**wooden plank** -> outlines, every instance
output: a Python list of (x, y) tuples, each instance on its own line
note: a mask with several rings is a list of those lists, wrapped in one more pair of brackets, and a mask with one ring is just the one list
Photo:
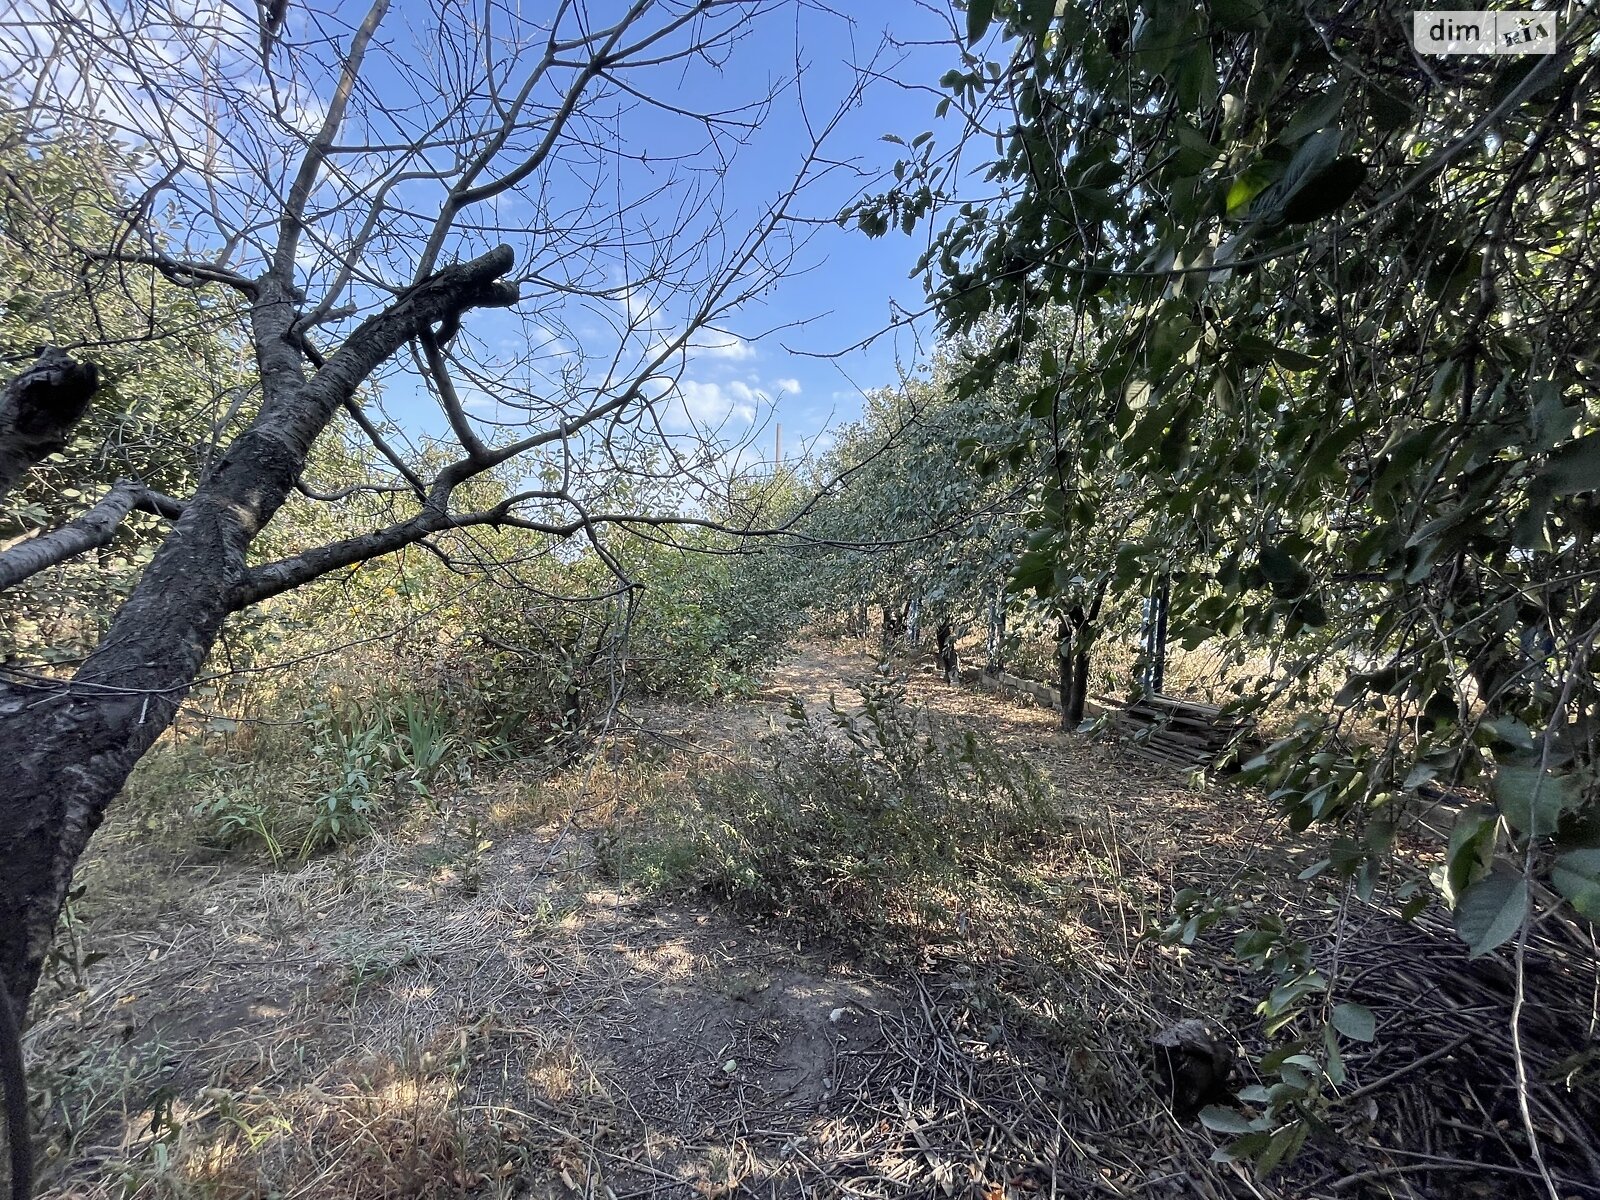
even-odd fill
[(1151, 693), (1142, 698), (1145, 702), (1175, 710), (1187, 710), (1203, 715), (1216, 716), (1222, 713), (1222, 707), (1184, 698)]
[(1204, 734), (1187, 732), (1165, 728), (1158, 725), (1136, 723), (1114, 717), (1112, 723), (1120, 729), (1136, 735), (1153, 730), (1157, 732), (1148, 735), (1153, 741), (1154, 737), (1164, 737), (1175, 743), (1199, 748), (1220, 749), (1226, 744), (1228, 738)]
[(1185, 769), (1192, 769), (1208, 765), (1209, 760), (1203, 757), (1199, 758), (1178, 754), (1158, 748), (1134, 745), (1130, 749), (1141, 756), (1167, 765)]
[(1134, 708), (1145, 706), (1165, 714), (1188, 716), (1198, 720), (1232, 720), (1237, 719), (1225, 714), (1221, 707), (1182, 699), (1154, 694), (1145, 694), (1137, 700), (1096, 695), (1092, 698), (1108, 706), (1120, 708)]
[(1174, 736), (1166, 731), (1156, 731), (1146, 735), (1141, 739), (1148, 744), (1155, 744), (1162, 745), (1174, 750), (1179, 750), (1189, 753), (1206, 754), (1210, 752), (1211, 748), (1204, 744)]
[(1183, 731), (1202, 736), (1227, 736), (1233, 732), (1233, 728), (1197, 720), (1169, 717), (1135, 709), (1123, 711), (1132, 717), (1149, 726)]
[[(1095, 694), (1092, 698), (1108, 712), (1108, 727), (1127, 749), (1151, 760), (1182, 769), (1210, 768), (1242, 733), (1248, 735), (1255, 725), (1252, 720), (1224, 714), (1220, 706), (1152, 693), (1133, 701)], [(1241, 760), (1250, 757), (1247, 744), (1237, 749)]]

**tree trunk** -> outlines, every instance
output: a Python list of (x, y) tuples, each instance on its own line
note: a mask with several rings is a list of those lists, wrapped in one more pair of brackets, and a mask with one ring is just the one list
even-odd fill
[(169, 725), (231, 609), (233, 588), (240, 581), (252, 525), (274, 512), (292, 482), (284, 449), (277, 456), (261, 444), (262, 462), (231, 454), (191, 502), (97, 648), (70, 683), (55, 687), (13, 684), (0, 694), (0, 761), (6, 762), (7, 785), (0, 795), (0, 860), (8, 865), (0, 885), (0, 973), (20, 1012), (34, 989), (74, 865), (136, 762)]
[(1063, 722), (1069, 729), (1078, 729), (1084, 722), (1090, 670), (1090, 631), (1087, 627), (1076, 632), (1072, 665), (1073, 685), (1070, 703), (1064, 697), (1063, 706)]
[(1093, 634), (1093, 621), (1076, 607), (1071, 614), (1058, 617), (1058, 677), (1062, 728), (1070, 731), (1078, 729), (1084, 721), (1090, 669), (1090, 656)]
[(1002, 590), (997, 587), (989, 590), (987, 601), (987, 614), (988, 620), (985, 646), (986, 652), (985, 674), (998, 676), (1004, 669), (1004, 645), (1006, 634), (1006, 609)]
[(1074, 684), (1075, 674), (1073, 658), (1073, 635), (1072, 626), (1063, 614), (1058, 617), (1056, 655), (1058, 679), (1058, 696), (1060, 704), (1060, 722), (1063, 729), (1070, 730), (1077, 728), (1069, 719), (1069, 706)]
[(920, 644), (920, 627), (921, 605), (920, 597), (914, 596), (907, 603), (904, 626), (905, 634), (905, 642), (908, 650), (916, 650)]
[(69, 683), (0, 682), (0, 759), (8, 773), (0, 801), (0, 976), (21, 1014), (35, 987), (76, 862), (135, 764), (171, 723), (229, 614), (254, 598), (245, 586), (248, 545), (279, 509), (302, 470), (313, 442), (371, 371), (421, 332), (469, 307), (515, 303), (516, 287), (499, 279), (513, 264), (509, 248), (503, 246), (472, 261), (445, 268), (383, 312), (364, 321), (308, 381), (291, 290), (271, 274), (258, 281), (251, 309), (252, 339), (264, 394), (259, 413), (200, 484), (98, 646)]
[(893, 655), (896, 642), (909, 637), (912, 602), (907, 600), (896, 609), (885, 603), (883, 607), (882, 622), (882, 633), (883, 639), (882, 654), (885, 659)]
[(1149, 596), (1145, 605), (1143, 634), (1145, 661), (1142, 683), (1148, 693), (1160, 694), (1164, 687), (1164, 675), (1167, 653), (1167, 632), (1170, 591), (1170, 576), (1163, 574)]
[(955, 684), (959, 682), (959, 663), (952, 623), (946, 618), (937, 627), (937, 660), (940, 666), (943, 678), (946, 683)]

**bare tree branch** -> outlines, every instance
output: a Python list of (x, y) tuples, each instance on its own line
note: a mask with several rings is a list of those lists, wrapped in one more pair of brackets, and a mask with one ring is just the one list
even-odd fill
[[(819, 151), (843, 113), (859, 102), (866, 72), (842, 86), (834, 120), (813, 125), (794, 77), (729, 70), (732, 52), (777, 6), (769, 0), (628, 0), (596, 18), (584, 0), (564, 0), (535, 14), (495, 3), (467, 22), (454, 4), (425, 4), (378, 38), (390, 0), (368, 0), (354, 24), (342, 6), (299, 5), (286, 23), (279, 7), (128, 5), (108, 0), (40, 0), (12, 23), (30, 102), (28, 137), (79, 127), (138, 148), (141, 174), (103, 246), (72, 248), (90, 262), (140, 264), (187, 288), (230, 288), (248, 301), (228, 306), (255, 376), (256, 412), (209, 466), (99, 643), (72, 679), (23, 696), (0, 685), (0, 745), (12, 762), (0, 818), (0, 978), (19, 1001), (31, 994), (76, 860), (134, 764), (162, 733), (199, 676), (230, 612), (354, 564), (417, 544), (448, 558), (459, 541), (475, 565), (548, 554), (556, 539), (587, 536), (595, 559), (625, 578), (598, 530), (718, 523), (676, 505), (711, 496), (729, 441), (684, 398), (694, 354), (793, 268), (813, 229), (794, 214), (801, 191), (842, 168)], [(296, 496), (348, 508), (347, 536), (273, 562), (252, 565), (253, 542)], [(104, 544), (138, 500), (125, 482), (77, 521), (17, 548), (34, 564)], [(734, 169), (785, 88), (793, 92), (807, 131), (780, 151), (793, 168), (773, 184), (774, 159), (750, 160), (751, 178), (734, 180)], [(378, 469), (307, 483), (316, 447), (343, 410), (374, 449)], [(625, 496), (641, 480), (673, 498), (665, 515), (631, 511)], [(468, 531), (478, 525), (527, 532), (508, 549)], [(516, 307), (515, 315), (461, 325), (466, 312)], [(646, 109), (656, 125), (630, 146), (624, 134)], [(410, 406), (431, 396), (441, 420), (416, 419)], [(392, 401), (408, 415), (394, 432), (379, 414)]]
[(119, 480), (102, 500), (78, 517), (54, 530), (29, 539), (0, 552), (0, 590), (4, 590), (72, 557), (109, 544), (123, 521), (132, 511), (141, 510), (174, 519), (181, 515), (182, 505), (169, 497), (151, 491), (135, 480)]
[(353, 40), (321, 128), (315, 140), (304, 156), (284, 205), (279, 227), (279, 240), (273, 262), (273, 271), (281, 281), (292, 281), (295, 257), (301, 233), (305, 227), (306, 206), (323, 165), (343, 123), (350, 96), (359, 77), (367, 47), (388, 10), (390, 0), (374, 0)]

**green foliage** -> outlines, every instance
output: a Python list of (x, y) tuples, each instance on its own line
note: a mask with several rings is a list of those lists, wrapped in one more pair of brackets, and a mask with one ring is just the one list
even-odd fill
[[(0, 192), (0, 376), (8, 376), (31, 362), (38, 346), (60, 345), (99, 367), (102, 386), (66, 448), (31, 471), (0, 509), (0, 542), (67, 522), (100, 500), (111, 482), (125, 476), (172, 496), (186, 495), (230, 426), (230, 405), (245, 398), (232, 309), (168, 282), (150, 267), (106, 264), (83, 269), (82, 248), (107, 245), (129, 198), (122, 185), (138, 169), (137, 159), (85, 130), (59, 130), (49, 142), (28, 137), (16, 115), (0, 106), (0, 171), (9, 183)], [(46, 665), (76, 659), (99, 638), (113, 606), (127, 593), (165, 527), (161, 518), (135, 512), (110, 546), (91, 558), (61, 565), (9, 590), (0, 613), (0, 658)]]
[[(1498, 837), (1543, 870), (1590, 827), (1596, 775), (1587, 750), (1595, 565), (1588, 512), (1593, 343), (1574, 298), (1594, 263), (1571, 235), (1590, 224), (1581, 163), (1593, 116), (1570, 107), (1593, 71), (1589, 58), (1452, 71), (1441, 88), (1421, 89), (1384, 21), (1311, 29), (1332, 13), (1263, 9), (1249, 20), (1154, 3), (1136, 7), (1126, 29), (1088, 5), (1064, 4), (1042, 23), (1029, 5), (996, 4), (1010, 61), (945, 84), (979, 106), (1014, 103), (1018, 123), (991, 168), (1010, 191), (1004, 216), (964, 209), (938, 234), (926, 264), (951, 331), (997, 331), (954, 384), (960, 396), (1003, 385), (1019, 353), (1036, 353), (1056, 307), (1100, 332), (1045, 372), (1076, 413), (1054, 437), (1058, 449), (1113, 491), (1054, 508), (1041, 497), (1013, 586), (1042, 591), (1083, 572), (1085, 539), (1106, 528), (1112, 492), (1132, 500), (1112, 587), (1123, 591), (1162, 569), (1174, 572), (1174, 634), (1290, 647), (1270, 688), (1247, 697), (1253, 704), (1300, 689), (1330, 661), (1351, 674), (1332, 720), (1311, 720), (1267, 753), (1254, 771), (1298, 827), (1382, 809), (1422, 781), (1486, 787), (1503, 819)], [(1375, 748), (1339, 736), (1358, 717), (1382, 730)], [(1518, 744), (1497, 731), (1507, 718), (1528, 731)], [(1369, 214), (1346, 230), (1337, 223), (1357, 203)], [(1454, 871), (1464, 897), (1481, 868)], [(1371, 873), (1360, 858), (1339, 863), (1341, 874)], [(1493, 111), (1494, 138), (1477, 136)]]
[(800, 591), (791, 561), (777, 553), (742, 545), (725, 534), (700, 531), (678, 536), (670, 546), (638, 539), (620, 548), (624, 568), (643, 585), (631, 596), (626, 621), (629, 673), (634, 686), (643, 693), (706, 700), (749, 693), (763, 668), (772, 663), (792, 633), (803, 623), (810, 598)]
[(1189, 945), (1214, 927), (1246, 923), (1232, 943), (1235, 956), (1265, 977), (1268, 991), (1256, 1007), (1264, 1032), (1277, 1043), (1256, 1065), (1264, 1082), (1243, 1087), (1238, 1097), (1254, 1108), (1250, 1113), (1219, 1107), (1207, 1107), (1198, 1115), (1207, 1128), (1236, 1138), (1214, 1156), (1219, 1160), (1250, 1159), (1264, 1174), (1295, 1158), (1312, 1131), (1327, 1128), (1331, 1109), (1346, 1078), (1342, 1048), (1349, 1042), (1368, 1043), (1377, 1038), (1376, 1014), (1362, 1004), (1334, 999), (1335, 982), (1314, 963), (1310, 945), (1275, 914), (1257, 912), (1251, 904), (1222, 902), (1189, 888), (1174, 897), (1175, 918), (1159, 935), (1164, 943)]
[[(1578, 13), (1556, 57), (1439, 60), (1424, 80), (1404, 36), (1411, 10), (1385, 2), (1350, 22), (1336, 5), (1181, 4), (1144, 0), (1114, 12), (1088, 1), (1002, 0), (968, 9), (977, 41), (940, 84), (975, 128), (1004, 130), (987, 172), (999, 203), (942, 207), (940, 163), (922, 155), (903, 161), (899, 186), (844, 215), (879, 225), (911, 204), (947, 215), (921, 264), (951, 336), (985, 331), (985, 344), (953, 381), (958, 399), (1005, 387), (1014, 363), (1040, 346), (1061, 311), (1089, 330), (1074, 359), (1042, 371), (1075, 415), (1049, 437), (1106, 490), (1050, 511), (1046, 493), (1025, 517), (1036, 530), (1013, 581), (1021, 589), (1083, 576), (1084, 544), (1113, 523), (1120, 531), (1113, 593), (1170, 572), (1173, 635), (1187, 644), (1222, 638), (1242, 656), (1270, 649), (1272, 677), (1233, 682), (1242, 708), (1287, 700), (1308, 711), (1250, 770), (1294, 827), (1328, 826), (1334, 848), (1321, 868), (1370, 898), (1410, 790), (1425, 785), (1473, 789), (1487, 801), (1463, 817), (1438, 882), (1475, 954), (1505, 944), (1536, 911), (1533, 878), (1592, 905), (1583, 870), (1600, 825), (1600, 766), (1595, 759), (1597, 585), (1594, 430), (1600, 413), (1589, 293), (1598, 271), (1588, 159), (1595, 141), (1593, 12)], [(1237, 1148), (1271, 1166), (1296, 1148), (1279, 1129), (1254, 1131)], [(1130, 504), (1113, 522), (1109, 498)]]
[(203, 797), (190, 809), (195, 836), (203, 844), (227, 851), (253, 846), (259, 848), (275, 866), (283, 865), (287, 856), (279, 834), (282, 821), (278, 805), (251, 785), (255, 782), (250, 771), (231, 771), (224, 768), (215, 770), (200, 780), (185, 780), (187, 786), (199, 785)]
[(313, 776), (319, 785), (311, 793), (309, 808), (310, 819), (297, 856), (302, 860), (365, 834), (370, 829), (378, 786), (388, 778), (399, 782), (399, 760), (403, 747), (389, 713), (371, 713), (356, 704), (341, 712), (320, 704), (307, 714), (312, 752), (319, 761)]
[(760, 759), (748, 768), (695, 777), (685, 793), (665, 796), (645, 813), (644, 828), (608, 846), (608, 865), (625, 880), (656, 888), (704, 888), (764, 913), (801, 922), (811, 931), (880, 952), (918, 934), (951, 929), (964, 891), (978, 876), (999, 874), (1062, 823), (1059, 810), (1031, 768), (972, 733), (944, 731), (907, 703), (902, 686), (887, 678), (862, 688), (859, 712), (830, 703), (825, 717), (793, 704), (786, 731), (766, 741)]
[(873, 605), (898, 614), (915, 605), (925, 626), (947, 619), (959, 627), (979, 618), (1013, 562), (1022, 536), (1017, 499), (1028, 464), (1020, 453), (1010, 460), (990, 459), (985, 446), (1002, 441), (1015, 422), (1005, 397), (993, 392), (956, 402), (949, 381), (959, 366), (958, 350), (939, 355), (927, 377), (868, 394), (862, 420), (842, 430), (818, 475), (845, 477), (846, 485), (823, 498), (803, 523), (805, 535), (828, 546), (807, 556), (812, 602), (839, 612)]
[(487, 756), (490, 747), (476, 739), (448, 698), (439, 694), (380, 687), (364, 698), (345, 694), (311, 701), (289, 717), (269, 724), (245, 723), (223, 732), (187, 737), (147, 757), (129, 782), (129, 799), (153, 831), (168, 828), (175, 813), (186, 813), (185, 834), (208, 848), (229, 852), (259, 852), (276, 866), (303, 859), (365, 836), (378, 820), (401, 813), (409, 804), (430, 799), (435, 785), (469, 779), (475, 763)]
[(173, 1047), (158, 1036), (117, 1042), (77, 1039), (30, 1064), (30, 1097), (34, 1111), (33, 1122), (47, 1140), (40, 1173), (45, 1182), (58, 1163), (72, 1161), (111, 1122), (152, 1135), (142, 1153), (152, 1159), (164, 1152), (175, 1095)]
[[(805, 525), (806, 533), (835, 547), (818, 559), (815, 575), (823, 596), (839, 610), (873, 603), (895, 613), (913, 605), (922, 614), (924, 627), (948, 619), (957, 630), (1005, 614), (1009, 626), (1030, 629), (1036, 675), (1055, 681), (1063, 655), (1090, 656), (1108, 632), (1132, 632), (1165, 542), (1165, 522), (1142, 509), (1144, 484), (1124, 469), (1124, 452), (1103, 447), (1113, 412), (1085, 387), (1097, 342), (1071, 314), (1057, 310), (1042, 314), (1037, 335), (975, 388), (967, 382), (973, 370), (986, 369), (997, 328), (986, 324), (940, 348), (927, 376), (869, 396), (864, 418), (843, 432), (825, 468), (848, 477), (847, 485), (818, 506)], [(1131, 687), (1131, 671), (1124, 671), (1114, 691)], [(1070, 538), (1071, 555), (1061, 554), (1063, 540)], [(1146, 422), (1151, 437), (1162, 430)]]
[[(1331, 849), (1314, 868), (1370, 900), (1414, 788), (1465, 789), (1484, 800), (1461, 814), (1435, 879), (1474, 955), (1508, 944), (1554, 893), (1591, 918), (1600, 812), (1595, 637), (1600, 591), (1594, 431), (1600, 416), (1589, 291), (1596, 273), (1592, 180), (1595, 13), (1579, 13), (1553, 58), (1431, 59), (1438, 72), (1421, 79), (1405, 37), (1411, 10), (1384, 2), (1350, 23), (1335, 5), (1182, 5), (1146, 0), (1113, 12), (1087, 1), (968, 5), (974, 44), (940, 84), (976, 128), (1004, 130), (986, 174), (1001, 196), (988, 206), (939, 204), (942, 162), (910, 154), (893, 189), (846, 212), (867, 228), (907, 210), (945, 213), (922, 264), (950, 336), (983, 336), (952, 384), (958, 399), (1010, 393), (1016, 361), (1037, 353), (1054, 408), (1073, 414), (1047, 435), (1090, 484), (1053, 509), (1046, 490), (1021, 515), (1032, 532), (1012, 586), (1044, 594), (1064, 580), (1095, 578), (1090, 540), (1113, 531), (1113, 597), (1170, 573), (1172, 636), (1187, 646), (1222, 639), (1237, 661), (1269, 650), (1271, 672), (1231, 682), (1241, 709), (1291, 706), (1299, 718), (1248, 770), (1295, 830), (1324, 827)], [(1325, 1044), (1298, 1040), (1299, 1011), (1327, 988), (1285, 955), (1258, 951), (1275, 984), (1263, 1017), (1291, 1051), (1271, 1065), (1292, 1068), (1231, 1150), (1267, 1169), (1295, 1154), (1305, 1127), (1284, 1115), (1342, 1077), (1335, 1034), (1366, 1034), (1360, 1014), (1336, 1008)], [(1066, 358), (1042, 355), (1060, 313), (1090, 332)], [(1021, 421), (1011, 442), (985, 447), (999, 458), (1030, 439)], [(1177, 923), (1194, 937), (1203, 903)]]
[[(712, 698), (747, 691), (804, 614), (794, 571), (719, 531), (611, 531), (610, 545), (565, 543), (512, 528), (440, 534), (429, 545), (351, 567), (231, 617), (177, 727), (177, 745), (164, 747), (131, 786), (156, 831), (191, 813), (196, 836), (218, 848), (260, 850), (274, 861), (301, 858), (363, 834), (374, 822), (487, 756), (571, 759), (628, 693)], [(0, 540), (64, 523), (95, 502), (108, 479), (127, 475), (183, 501), (259, 395), (234, 308), (135, 264), (83, 268), (85, 252), (111, 244), (142, 166), (138, 157), (78, 129), (36, 137), (5, 112), (0, 115), (0, 166), (13, 185), (0, 191), (0, 364), (19, 368), (45, 343), (61, 344), (99, 367), (105, 384), (67, 450), (31, 472), (0, 515)], [(27, 671), (67, 665), (93, 648), (166, 530), (163, 521), (135, 512), (106, 551), (63, 564), (8, 592), (0, 621), (0, 660)], [(300, 484), (248, 552), (252, 566), (415, 517), (422, 498), (394, 485), (391, 466), (343, 414), (315, 444)], [(784, 475), (758, 487), (737, 483), (703, 515), (732, 527), (778, 525), (799, 502), (796, 482)], [(681, 489), (622, 479), (621, 509), (681, 516)], [(487, 509), (504, 500), (516, 478), (491, 472), (460, 487), (458, 503)], [(421, 464), (443, 466), (442, 448), (425, 444)]]
[[(220, 647), (217, 677), (194, 693), (203, 715), (180, 722), (176, 739), (140, 764), (128, 792), (154, 833), (188, 821), (180, 836), (224, 852), (260, 853), (276, 864), (302, 859), (366, 835), (373, 826), (434, 800), (434, 794), (512, 758), (560, 765), (580, 754), (626, 694), (661, 694), (704, 700), (748, 690), (802, 613), (774, 558), (712, 552), (726, 546), (708, 538), (680, 548), (633, 542), (621, 549), (624, 563), (645, 585), (621, 596), (605, 593), (612, 573), (594, 557), (551, 563), (547, 588), (480, 585), (468, 592), (432, 555), (398, 556), (297, 591), (233, 622)], [(273, 537), (305, 536), (296, 513)], [(582, 603), (564, 601), (557, 589), (592, 595)], [(299, 667), (265, 670), (286, 659)], [(351, 648), (326, 656), (329, 644)]]

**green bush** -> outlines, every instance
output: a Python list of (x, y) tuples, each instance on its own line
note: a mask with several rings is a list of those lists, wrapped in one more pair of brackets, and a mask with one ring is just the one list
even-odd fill
[(695, 777), (688, 790), (666, 795), (646, 813), (643, 830), (602, 845), (602, 863), (622, 879), (655, 889), (702, 888), (771, 915), (804, 920), (808, 927), (865, 948), (950, 926), (970, 889), (1003, 878), (1040, 838), (1061, 828), (1061, 815), (1040, 777), (1024, 761), (1004, 755), (975, 733), (942, 729), (907, 703), (902, 685), (886, 680), (862, 687), (860, 711), (848, 711), (831, 702), (825, 714), (814, 714), (792, 701), (786, 732), (767, 739), (754, 765)]
[(379, 689), (374, 695), (354, 696), (347, 691), (306, 704), (289, 721), (231, 726), (228, 730), (183, 738), (146, 758), (128, 784), (129, 799), (149, 831), (167, 827), (177, 811), (188, 813), (187, 834), (201, 845), (212, 850), (261, 852), (275, 864), (310, 856), (364, 836), (383, 815), (397, 813), (409, 802), (428, 800), (439, 781), (470, 778), (473, 762), (487, 752), (448, 698), (423, 691)]
[(727, 554), (714, 538), (704, 537), (701, 550), (670, 550), (642, 545), (631, 549), (639, 561), (630, 565), (648, 583), (636, 596), (627, 624), (626, 651), (630, 686), (640, 693), (702, 701), (749, 694), (756, 689), (761, 670), (775, 661), (787, 640), (806, 620), (806, 598), (798, 593), (794, 560), (780, 554)]

